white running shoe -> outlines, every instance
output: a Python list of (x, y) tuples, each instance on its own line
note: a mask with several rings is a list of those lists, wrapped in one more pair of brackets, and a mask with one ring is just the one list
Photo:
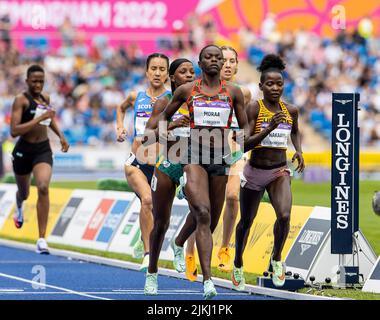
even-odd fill
[(144, 288), (144, 294), (147, 295), (157, 295), (158, 293), (158, 288), (157, 273), (152, 273), (151, 275), (148, 271), (146, 274), (146, 280)]
[(46, 241), (44, 238), (40, 238), (39, 240), (38, 238), (36, 252), (40, 254), (50, 254), (47, 242)]
[(209, 300), (216, 296), (217, 294), (217, 292), (211, 279), (204, 281), (204, 293), (203, 295), (205, 300)]
[(174, 268), (175, 268), (177, 272), (182, 273), (186, 271), (186, 265), (184, 255), (184, 248), (182, 247), (177, 246), (175, 243), (175, 239), (173, 239), (170, 244), (173, 251), (174, 257), (173, 262)]

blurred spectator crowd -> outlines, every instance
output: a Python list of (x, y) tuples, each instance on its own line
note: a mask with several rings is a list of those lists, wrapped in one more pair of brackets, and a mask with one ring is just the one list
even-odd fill
[[(46, 73), (45, 91), (50, 94), (52, 105), (56, 108), (58, 122), (71, 145), (101, 145), (115, 142), (115, 132), (116, 106), (121, 103), (131, 89), (144, 89), (145, 69), (145, 57), (136, 42), (130, 42), (127, 46), (111, 47), (104, 35), (93, 37), (91, 46), (87, 44), (85, 34), (73, 28), (69, 21), (64, 22), (60, 30), (62, 44), (57, 52), (51, 53), (47, 42), (43, 41), (30, 43), (31, 39), (25, 39), (25, 49), (21, 54), (13, 45), (11, 38), (9, 17), (0, 17), (0, 132), (5, 136), (9, 135), (10, 112), (15, 95), (25, 90), (25, 72), (30, 63), (38, 63), (44, 66)], [(280, 34), (276, 30), (275, 17), (271, 16), (264, 21), (260, 34), (254, 33), (248, 27), (240, 30), (241, 47), (247, 54), (248, 59), (256, 68), (265, 54), (276, 52), (284, 58), (287, 65), (285, 73), (286, 83), (284, 98), (298, 107), (301, 113), (321, 135), (327, 139), (331, 139), (331, 92), (360, 92), (362, 109), (360, 116), (362, 145), (373, 147), (380, 146), (380, 39), (364, 37), (356, 31), (352, 33), (341, 31), (335, 39), (325, 39), (305, 30)], [(224, 39), (218, 38), (216, 28), (212, 20), (201, 21), (195, 16), (189, 16), (187, 21), (173, 25), (173, 38), (157, 38), (157, 47), (164, 52), (168, 50), (172, 51), (171, 59), (181, 56), (191, 57), (196, 63), (199, 49), (209, 43), (223, 44)], [(130, 136), (133, 131), (133, 117), (130, 111), (127, 115), (126, 123)]]
[[(355, 92), (360, 93), (360, 103), (359, 122), (361, 129), (361, 146), (372, 147), (380, 147), (380, 39), (370, 37), (359, 29), (349, 32), (341, 30), (334, 39), (325, 39), (313, 33), (303, 30), (281, 34), (276, 32), (275, 17), (272, 15), (266, 19), (259, 36), (255, 35), (252, 31), (246, 28), (241, 30), (242, 45), (246, 50), (249, 60), (254, 66), (258, 65), (265, 54), (275, 52), (283, 57), (287, 65), (285, 73), (286, 80), (284, 94), (286, 100), (296, 105), (305, 119), (322, 135), (327, 139), (331, 140), (332, 97), (331, 92), (351, 93)], [(362, 22), (369, 23), (367, 19)]]

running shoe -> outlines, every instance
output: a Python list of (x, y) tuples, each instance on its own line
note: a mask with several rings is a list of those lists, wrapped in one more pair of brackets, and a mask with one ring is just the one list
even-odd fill
[(133, 247), (133, 253), (132, 257), (136, 259), (140, 259), (143, 258), (144, 254), (144, 244), (140, 237), (139, 239), (135, 244)]
[(221, 247), (219, 251), (217, 256), (219, 260), (218, 269), (219, 271), (226, 272), (231, 272), (231, 268), (230, 259), (231, 261), (230, 249), (227, 247)]
[(272, 279), (273, 284), (277, 287), (281, 287), (284, 285), (285, 281), (285, 276), (286, 270), (285, 265), (283, 262), (279, 261), (275, 261), (271, 259), (271, 265), (273, 270)]
[(39, 254), (50, 254), (47, 242), (46, 241), (44, 238), (41, 238), (37, 240), (36, 248), (36, 252)]
[(211, 279), (204, 281), (204, 293), (203, 295), (205, 300), (209, 300), (216, 296), (217, 294), (217, 292)]
[(243, 267), (239, 268), (238, 268), (234, 266), (233, 268), (232, 277), (232, 284), (233, 284), (232, 288), (237, 291), (243, 291), (245, 288), (245, 280), (244, 276)]
[(197, 280), (197, 268), (195, 259), (194, 255), (186, 255), (186, 276), (188, 280), (192, 282)]
[(152, 273), (147, 272), (146, 275), (146, 279), (144, 289), (144, 294), (147, 295), (157, 295), (158, 293), (158, 286), (157, 273)]
[(17, 199), (16, 201), (16, 209), (13, 217), (14, 223), (16, 227), (16, 228), (20, 229), (22, 226), (24, 221), (23, 212), (23, 205), (19, 208), (17, 205)]
[(147, 271), (149, 264), (149, 254), (146, 254), (143, 259), (143, 261), (140, 267), (140, 271), (144, 272), (148, 272)]
[(174, 255), (173, 265), (177, 272), (182, 273), (186, 271), (186, 267), (184, 255), (184, 248), (182, 247), (180, 247), (175, 244), (175, 240), (173, 239), (171, 242), (171, 247), (173, 251)]

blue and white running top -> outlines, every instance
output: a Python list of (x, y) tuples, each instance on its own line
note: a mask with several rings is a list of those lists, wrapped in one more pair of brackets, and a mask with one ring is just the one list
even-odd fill
[[(136, 98), (134, 105), (134, 136), (142, 136), (144, 133), (146, 125), (151, 115), (153, 110), (153, 106), (151, 102), (151, 98), (147, 95), (146, 91), (142, 91), (144, 92), (139, 92)], [(172, 93), (170, 91), (166, 91), (156, 98), (158, 99)]]

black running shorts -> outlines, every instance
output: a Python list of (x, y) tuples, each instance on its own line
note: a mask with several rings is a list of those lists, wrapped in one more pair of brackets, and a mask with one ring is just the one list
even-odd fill
[(48, 163), (51, 167), (53, 164), (53, 156), (49, 141), (50, 140), (46, 140), (38, 143), (31, 143), (24, 140), (21, 137), (17, 142), (12, 153), (13, 163), (13, 170), (16, 175), (26, 175), (31, 173), (35, 165), (39, 163)]

